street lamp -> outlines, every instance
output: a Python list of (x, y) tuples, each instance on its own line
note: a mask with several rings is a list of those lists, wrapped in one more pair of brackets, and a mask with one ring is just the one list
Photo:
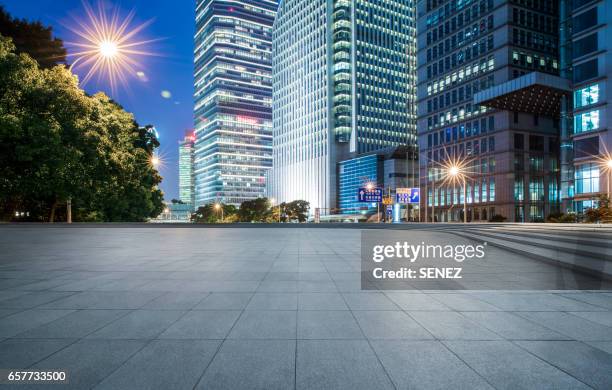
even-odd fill
[(220, 209), (221, 213), (221, 221), (223, 224), (224, 219), (223, 208), (221, 204), (217, 203), (214, 206), (215, 210), (219, 211)]
[(607, 189), (608, 195), (608, 200), (609, 202), (612, 195), (611, 192), (612, 172), (612, 157), (609, 157), (606, 163), (606, 167), (608, 172)]
[(455, 181), (461, 179), (463, 184), (464, 204), (464, 223), (467, 223), (467, 194), (466, 175), (462, 171), (461, 167), (456, 164), (452, 164), (448, 169), (448, 174), (451, 178), (451, 179)]

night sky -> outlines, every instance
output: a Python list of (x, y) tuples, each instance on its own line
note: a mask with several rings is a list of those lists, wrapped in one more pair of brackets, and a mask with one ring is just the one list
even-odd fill
[[(110, 85), (104, 80), (98, 81), (95, 77), (83, 87), (89, 93), (100, 91), (107, 93), (127, 110), (134, 113), (137, 121), (142, 125), (153, 124), (159, 132), (161, 145), (160, 156), (164, 162), (159, 171), (164, 178), (161, 186), (167, 200), (178, 197), (178, 142), (183, 136), (185, 131), (193, 128), (193, 38), (195, 26), (194, 18), (195, 0), (105, 0), (103, 4), (109, 11), (116, 8), (120, 10), (119, 15), (126, 16), (133, 9), (136, 14), (131, 26), (135, 27), (152, 19), (152, 23), (137, 35), (142, 40), (162, 38), (164, 39), (146, 45), (147, 50), (159, 54), (159, 56), (139, 56), (138, 61), (147, 80), (143, 80), (134, 75), (129, 75), (128, 87), (119, 86), (115, 93), (111, 92)], [(52, 26), (55, 36), (66, 41), (76, 41), (80, 39), (65, 25), (76, 25), (75, 18), (83, 21), (87, 19), (81, 0), (0, 0), (0, 2), (12, 16), (32, 20), (40, 20), (43, 24)], [(97, 11), (97, 0), (89, 0), (89, 4)], [(162, 97), (162, 91), (169, 91), (172, 97), (166, 98)], [(76, 73), (83, 77), (86, 69), (81, 67)]]

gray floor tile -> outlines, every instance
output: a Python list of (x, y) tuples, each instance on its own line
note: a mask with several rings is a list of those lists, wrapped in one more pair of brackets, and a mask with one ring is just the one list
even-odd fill
[(612, 341), (589, 341), (585, 343), (589, 345), (590, 345), (602, 351), (606, 352), (611, 355), (612, 355)]
[(245, 310), (297, 310), (297, 293), (255, 293), (252, 297)]
[(211, 360), (218, 348), (220, 341), (189, 340), (154, 340), (132, 357), (128, 361), (99, 384), (95, 389), (141, 389), (145, 390), (154, 389), (164, 390), (169, 389), (193, 389), (208, 364)]
[(507, 341), (446, 341), (445, 344), (467, 364), (490, 383), (494, 384), (496, 388), (512, 390), (521, 389), (549, 389), (553, 390), (570, 389), (588, 389), (588, 387), (569, 375), (523, 350), (517, 346)]
[(226, 340), (205, 373), (196, 389), (208, 390), (223, 389), (231, 390), (238, 389), (276, 389), (283, 390), (293, 388), (295, 379), (295, 340)]
[(155, 338), (186, 313), (183, 311), (176, 311), (160, 310), (156, 311), (148, 310), (136, 310), (114, 322), (87, 336), (88, 338), (103, 339), (151, 339)]
[(440, 294), (430, 294), (429, 296), (445, 305), (453, 310), (460, 311), (499, 311), (500, 309), (469, 294), (459, 293), (444, 293)]
[(57, 300), (51, 303), (46, 304), (44, 308), (79, 309), (137, 309), (163, 294), (160, 292), (146, 292), (140, 291), (118, 292), (87, 291), (75, 294), (63, 299)]
[(366, 390), (377, 389), (393, 389), (392, 383), (367, 342), (363, 340), (297, 340), (297, 356), (296, 379), (297, 389), (347, 389), (351, 390), (362, 389)]
[[(19, 309), (36, 308), (54, 308), (48, 305), (53, 302), (68, 297), (74, 294), (70, 292), (54, 292), (46, 291), (44, 292), (33, 292), (18, 296), (13, 298), (0, 301), (0, 308), (7, 309), (15, 308)], [(46, 305), (43, 307), (38, 307), (42, 305)]]
[(436, 338), (444, 340), (494, 340), (501, 339), (501, 337), (483, 327), (477, 323), (470, 320), (457, 312), (435, 312), (415, 311), (408, 314), (416, 320), (416, 321), (434, 335)]
[(612, 341), (612, 327), (604, 326), (570, 314), (559, 312), (521, 312), (517, 314), (528, 319), (576, 340), (591, 341)]
[(245, 308), (253, 295), (253, 293), (223, 293), (213, 292), (202, 300), (199, 304), (194, 307), (194, 310), (241, 310)]
[(297, 315), (298, 325), (298, 339), (360, 339), (364, 338), (363, 334), (350, 311), (299, 311)]
[(372, 342), (372, 346), (383, 365), (398, 389), (417, 389), (430, 390), (463, 389), (467, 390), (486, 389), (494, 389), (486, 381), (438, 341), (377, 340)]
[(50, 322), (67, 315), (73, 312), (73, 310), (54, 310), (32, 309), (13, 314), (0, 320), (0, 338), (8, 338)]
[[(612, 299), (609, 294), (597, 292), (595, 293), (589, 292), (578, 292), (580, 293), (564, 294), (563, 296), (569, 299), (576, 300), (580, 302), (584, 302), (602, 309), (612, 310)], [(582, 309), (587, 311), (589, 309)]]
[(234, 339), (296, 339), (296, 311), (244, 311), (227, 338)]
[(8, 339), (0, 342), (0, 367), (17, 369), (20, 368), (27, 368), (31, 365), (45, 358), (59, 350), (74, 342), (74, 340), (34, 340)]
[(597, 312), (570, 312), (570, 314), (586, 319), (592, 322), (600, 324), (605, 326), (612, 327), (612, 311), (607, 311), (603, 312), (599, 311)]
[(68, 384), (62, 384), (61, 389), (75, 389), (79, 390), (91, 388), (97, 384), (118, 368), (135, 353), (145, 345), (145, 341), (125, 340), (82, 340), (56, 353), (36, 364), (33, 368), (48, 369), (52, 368), (59, 369), (66, 369), (68, 373)]
[(433, 339), (432, 335), (420, 325), (405, 313), (401, 311), (355, 311), (353, 313), (366, 337), (370, 339), (403, 339), (422, 340)]
[(298, 310), (349, 310), (341, 294), (339, 293), (300, 293), (298, 296)]
[(388, 292), (384, 294), (402, 309), (409, 311), (417, 311), (421, 310), (430, 311), (448, 311), (451, 309), (439, 301), (433, 298), (434, 293), (430, 295), (411, 292)]
[(506, 339), (515, 340), (561, 340), (568, 339), (566, 336), (514, 314), (506, 312), (463, 312), (462, 314), (482, 326), (492, 331)]
[(612, 389), (612, 355), (609, 354), (580, 342), (572, 341), (520, 341), (515, 343), (534, 354), (543, 360), (557, 367), (573, 376), (579, 380), (597, 389)]
[(483, 300), (505, 311), (595, 311), (604, 309), (578, 301), (563, 297), (564, 296), (548, 293), (527, 293), (505, 292), (481, 292), (473, 294), (478, 298)]
[(172, 325), (158, 337), (162, 339), (224, 339), (227, 335), (237, 319), (240, 315), (240, 311), (210, 310), (206, 311), (193, 311), (189, 312)]
[(387, 297), (383, 293), (377, 292), (361, 292), (357, 293), (343, 293), (343, 295), (347, 304), (351, 310), (398, 310), (399, 308)]
[(25, 332), (19, 334), (14, 337), (21, 338), (40, 338), (44, 339), (65, 338), (81, 338), (101, 328), (123, 316), (130, 312), (126, 310), (79, 310), (71, 313), (58, 319)]
[(191, 292), (169, 292), (154, 299), (142, 307), (143, 309), (164, 310), (189, 310), (193, 308), (205, 298), (209, 293)]

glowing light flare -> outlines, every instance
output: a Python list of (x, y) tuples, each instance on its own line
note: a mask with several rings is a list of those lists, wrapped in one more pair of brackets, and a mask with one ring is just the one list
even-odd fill
[(128, 76), (136, 76), (142, 80), (145, 76), (141, 70), (135, 71), (141, 66), (138, 62), (139, 57), (157, 55), (145, 49), (148, 44), (157, 40), (142, 40), (137, 37), (152, 21), (133, 26), (134, 11), (129, 12), (126, 17), (121, 17), (117, 8), (107, 12), (101, 0), (96, 10), (86, 1), (82, 1), (86, 16), (86, 20), (75, 20), (74, 25), (66, 25), (66, 28), (75, 34), (77, 41), (66, 41), (66, 45), (69, 50), (68, 56), (72, 61), (71, 69), (76, 67), (86, 69), (85, 74), (81, 81), (82, 84), (87, 84), (97, 74), (98, 80), (106, 78), (113, 93), (115, 92), (119, 83), (127, 88)]

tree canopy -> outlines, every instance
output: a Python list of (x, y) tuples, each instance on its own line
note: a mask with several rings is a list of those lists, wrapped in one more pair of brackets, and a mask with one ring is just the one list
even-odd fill
[(4, 8), (0, 4), (0, 35), (7, 37), (11, 37), (16, 47), (16, 53), (28, 53), (33, 59), (37, 61), (41, 68), (50, 68), (58, 64), (66, 62), (66, 50), (63, 45), (63, 41), (53, 37), (52, 28), (43, 25), (39, 22), (30, 22), (24, 19), (16, 19), (6, 12)]
[(163, 195), (157, 187), (161, 178), (150, 162), (152, 150), (148, 134), (143, 133), (131, 114), (125, 111), (102, 92), (90, 97), (79, 87), (77, 78), (62, 65), (42, 70), (36, 61), (26, 54), (17, 54), (11, 40), (0, 36), (0, 164), (3, 168), (0, 172), (0, 212), (2, 219), (10, 219), (16, 211), (27, 211), (31, 219), (43, 221), (57, 219), (58, 206), (72, 199), (74, 221), (140, 221), (158, 215), (163, 209)]

